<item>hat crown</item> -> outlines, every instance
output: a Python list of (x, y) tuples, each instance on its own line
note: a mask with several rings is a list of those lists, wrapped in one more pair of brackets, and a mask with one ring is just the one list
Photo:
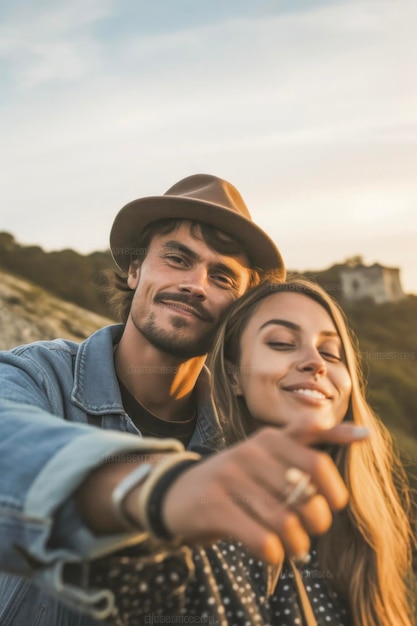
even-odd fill
[(241, 195), (232, 184), (218, 177), (208, 174), (195, 174), (182, 179), (168, 189), (164, 195), (146, 197), (131, 201), (121, 209), (114, 220), (110, 235), (110, 242), (113, 258), (121, 270), (128, 271), (132, 256), (137, 254), (137, 246), (141, 234), (148, 225), (161, 220), (184, 220), (206, 224), (225, 233), (240, 243), (249, 260), (251, 267), (264, 271), (277, 270), (283, 279), (285, 275), (285, 265), (278, 249), (270, 237), (258, 226), (253, 221), (250, 213)]
[(251, 215), (242, 197), (236, 188), (229, 182), (215, 176), (204, 174), (198, 174), (187, 177), (181, 180), (172, 186), (164, 195), (167, 196), (185, 197), (206, 203), (211, 203), (239, 214), (252, 221)]

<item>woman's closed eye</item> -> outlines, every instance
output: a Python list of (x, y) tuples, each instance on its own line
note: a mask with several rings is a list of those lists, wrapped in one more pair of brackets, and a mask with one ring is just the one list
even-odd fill
[(333, 352), (330, 352), (326, 350), (320, 350), (320, 354), (327, 360), (331, 361), (340, 362), (342, 361), (342, 357), (340, 355)]
[[(296, 344), (288, 341), (268, 341), (267, 344), (270, 347), (275, 350), (286, 351), (292, 350), (296, 348)], [(318, 350), (322, 357), (327, 360), (333, 362), (341, 362), (342, 358), (338, 352), (333, 350), (321, 349), (319, 348)]]
[(330, 362), (342, 362), (341, 348), (338, 340), (332, 340), (330, 341), (326, 341), (317, 346), (317, 349), (324, 359), (328, 360)]
[(279, 341), (268, 341), (267, 344), (269, 346), (273, 349), (282, 350), (288, 350), (292, 349), (296, 347), (294, 343)]

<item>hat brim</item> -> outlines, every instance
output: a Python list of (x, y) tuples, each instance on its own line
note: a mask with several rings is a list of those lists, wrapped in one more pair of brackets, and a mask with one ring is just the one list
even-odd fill
[(264, 231), (251, 221), (232, 210), (217, 204), (192, 198), (165, 195), (160, 196), (140, 198), (129, 203), (120, 210), (114, 221), (110, 236), (110, 245), (113, 258), (120, 269), (127, 272), (131, 258), (137, 250), (138, 238), (146, 226), (153, 222), (169, 218), (191, 220), (205, 223), (221, 230), (241, 243), (253, 267), (264, 271), (277, 270), (281, 272), (281, 276), (285, 279), (285, 265), (281, 255), (274, 242)]

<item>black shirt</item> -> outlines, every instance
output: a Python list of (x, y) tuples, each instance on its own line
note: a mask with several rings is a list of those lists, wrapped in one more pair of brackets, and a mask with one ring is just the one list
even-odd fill
[(195, 428), (196, 422), (196, 412), (191, 419), (183, 420), (165, 420), (154, 415), (139, 403), (127, 389), (119, 379), (119, 382), (123, 405), (127, 413), (140, 431), (143, 437), (170, 438), (174, 438), (182, 442), (185, 448), (191, 438)]

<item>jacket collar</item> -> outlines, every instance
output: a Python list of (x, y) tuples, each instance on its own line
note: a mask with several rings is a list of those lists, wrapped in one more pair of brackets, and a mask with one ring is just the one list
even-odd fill
[(124, 413), (119, 386), (114, 366), (114, 348), (120, 339), (124, 327), (121, 323), (117, 325), (107, 326), (99, 330), (80, 344), (76, 357), (74, 372), (74, 384), (72, 392), (72, 401), (87, 413), (93, 415), (99, 415), (111, 413)]
[[(89, 415), (121, 414), (125, 415), (114, 365), (114, 348), (120, 340), (124, 327), (122, 323), (105, 327), (99, 330), (80, 344), (75, 360), (74, 377), (74, 384), (72, 392), (72, 401)], [(198, 446), (210, 442), (210, 448), (218, 447), (219, 429), (210, 397), (211, 378), (208, 368), (204, 366), (197, 381), (197, 400), (198, 404), (196, 429), (190, 444)]]

